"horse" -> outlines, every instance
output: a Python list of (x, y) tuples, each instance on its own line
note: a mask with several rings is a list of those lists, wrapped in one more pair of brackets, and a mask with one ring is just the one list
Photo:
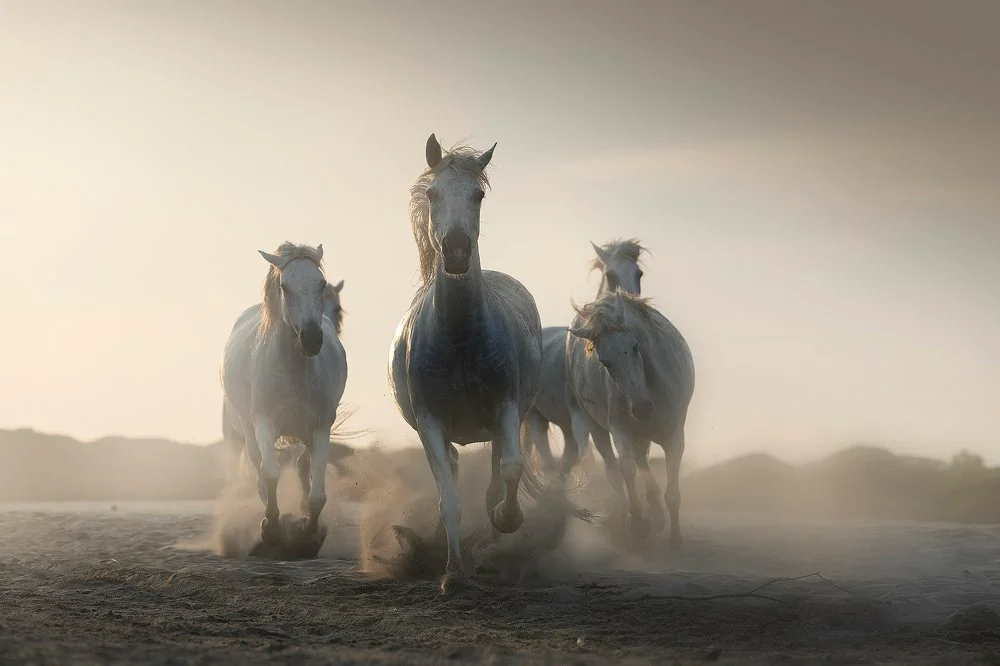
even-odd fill
[[(223, 441), (229, 445), (229, 466), (227, 470), (227, 484), (232, 484), (246, 465), (247, 448), (241, 430), (224, 402), (223, 411)], [(283, 468), (295, 461), (303, 493), (304, 503), (311, 486), (310, 453), (296, 441), (280, 437), (277, 444), (279, 466)], [(324, 288), (324, 305), (323, 314), (333, 323), (339, 338), (342, 332), (344, 313), (341, 303), (340, 293), (344, 285), (344, 279), (335, 284), (327, 284)], [(342, 476), (349, 471), (340, 462), (354, 453), (353, 449), (335, 441), (331, 441), (331, 456), (329, 461)], [(258, 303), (246, 309), (237, 320), (237, 325), (246, 319), (259, 315), (261, 304)], [(303, 504), (303, 513), (309, 510)]]
[[(552, 470), (555, 466), (548, 440), (549, 423), (555, 423), (563, 433), (564, 449), (560, 465), (560, 475), (567, 476), (585, 453), (589, 434), (593, 437), (595, 445), (604, 462), (606, 475), (616, 492), (623, 496), (622, 481), (608, 432), (587, 417), (586, 412), (576, 405), (569, 386), (566, 371), (566, 338), (569, 327), (547, 327), (542, 329), (542, 363), (541, 384), (534, 408), (529, 413), (526, 420), (524, 447), (527, 454), (534, 448), (546, 469)], [(597, 255), (590, 268), (601, 271), (601, 281), (596, 298), (619, 289), (634, 295), (640, 295), (643, 272), (639, 265), (640, 256), (646, 250), (637, 238), (623, 240), (617, 239), (600, 246), (590, 242)]]
[(328, 285), (322, 270), (323, 248), (285, 242), (273, 254), (258, 251), (270, 265), (263, 285), (263, 302), (244, 311), (237, 320), (226, 344), (221, 373), (224, 396), (224, 437), (241, 440), (258, 474), (258, 491), (266, 510), (261, 525), (261, 544), (280, 547), (282, 537), (277, 500), (277, 486), (280, 469), (275, 447), (279, 440), (301, 441), (309, 455), (310, 477), (303, 508), (309, 515), (302, 520), (301, 535), (315, 543), (317, 553), (326, 533), (319, 530), (319, 515), (326, 503), (325, 472), (331, 449), (330, 437), (348, 376), (346, 352), (338, 337), (336, 323), (323, 315)]
[[(658, 485), (648, 469), (649, 443), (655, 442), (665, 449), (667, 485), (663, 498), (670, 515), (670, 545), (678, 549), (682, 542), (679, 520), (680, 499), (679, 470), (685, 447), (685, 423), (695, 384), (694, 362), (688, 344), (677, 328), (643, 298), (622, 292), (619, 288), (578, 309), (567, 338), (567, 370), (573, 396), (589, 418), (611, 433), (620, 457), (619, 464), (627, 494), (628, 512), (626, 519), (633, 537), (642, 540), (654, 529), (662, 530), (665, 523)], [(635, 483), (637, 466), (646, 470), (646, 499), (654, 521), (644, 517)]]
[(497, 144), (482, 153), (461, 145), (445, 154), (433, 133), (425, 145), (426, 167), (410, 190), (410, 221), (419, 257), (420, 287), (397, 328), (389, 350), (388, 375), (391, 391), (401, 415), (419, 437), (440, 496), (439, 539), (443, 530), (447, 546), (447, 559), (440, 590), (445, 593), (467, 581), (460, 548), (461, 503), (457, 489), (458, 453), (455, 445), (492, 441), (491, 482), (486, 494), (487, 512), (496, 537), (517, 531), (524, 517), (516, 496), (522, 487), (530, 499), (540, 499), (544, 486), (520, 452), (520, 429), (538, 390), (541, 361), (541, 324), (534, 298), (520, 282), (504, 273), (482, 269), (478, 244), (482, 205), (489, 182), (486, 172)]

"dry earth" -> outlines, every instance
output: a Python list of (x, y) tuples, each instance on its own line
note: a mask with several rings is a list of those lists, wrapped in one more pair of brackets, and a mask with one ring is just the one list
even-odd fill
[[(361, 507), (331, 498), (328, 539), (316, 561), (280, 562), (241, 557), (238, 534), (252, 535), (260, 511), (243, 489), (240, 501), (155, 503), (6, 505), (0, 513), (0, 660), (4, 663), (364, 663), (387, 664), (490, 663), (540, 664), (653, 663), (889, 663), (944, 664), (1000, 663), (1000, 528), (896, 523), (845, 524), (788, 522), (769, 517), (685, 513), (686, 541), (683, 551), (671, 554), (661, 533), (641, 552), (626, 553), (610, 544), (601, 527), (570, 520), (563, 545), (536, 560), (532, 576), (515, 585), (503, 585), (481, 572), (474, 588), (443, 597), (433, 579), (389, 579), (374, 573), (373, 552), (386, 544), (385, 523), (410, 519), (417, 530), (436, 513), (425, 487), (405, 489), (396, 481), (377, 490), (378, 501)], [(482, 512), (482, 488), (474, 478), (462, 492), (480, 499), (466, 501), (466, 523)], [(536, 518), (526, 511), (526, 532)], [(386, 514), (387, 506), (410, 508)]]

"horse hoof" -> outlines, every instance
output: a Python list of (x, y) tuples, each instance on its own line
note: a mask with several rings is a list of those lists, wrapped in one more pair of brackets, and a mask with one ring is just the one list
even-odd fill
[(639, 540), (643, 540), (649, 537), (652, 532), (652, 525), (649, 519), (642, 515), (630, 514), (627, 519), (628, 528), (634, 539)]
[(469, 580), (461, 566), (449, 566), (441, 580), (440, 585), (441, 594), (445, 595), (454, 593), (461, 590), (467, 589), (471, 586)]
[(515, 513), (509, 514), (504, 511), (504, 503), (502, 502), (493, 509), (491, 517), (493, 526), (497, 531), (506, 534), (514, 533), (521, 525), (523, 521), (523, 513), (517, 504), (514, 508)]
[(278, 520), (271, 520), (265, 517), (261, 522), (261, 542), (267, 544), (272, 545), (281, 543), (282, 533), (281, 525)]

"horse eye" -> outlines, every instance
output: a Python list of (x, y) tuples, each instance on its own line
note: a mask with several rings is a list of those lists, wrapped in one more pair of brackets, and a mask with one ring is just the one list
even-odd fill
[(485, 196), (485, 192), (480, 190), (475, 192), (473, 196), (473, 200), (478, 203), (482, 202)]
[(639, 270), (637, 274), (637, 276), (640, 280), (642, 278), (644, 274), (642, 270)]

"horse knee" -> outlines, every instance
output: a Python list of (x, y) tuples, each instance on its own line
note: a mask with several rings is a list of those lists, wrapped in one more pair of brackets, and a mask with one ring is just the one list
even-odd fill
[(325, 506), (327, 502), (327, 497), (325, 493), (326, 492), (313, 490), (308, 499), (308, 507), (311, 514), (319, 514)]
[(664, 494), (664, 500), (668, 508), (675, 511), (679, 509), (681, 501), (681, 495), (679, 487), (672, 485), (667, 488)]
[(627, 479), (634, 479), (637, 472), (637, 466), (635, 462), (631, 457), (626, 455), (627, 456), (622, 456), (618, 463), (619, 470), (623, 477)]
[(272, 456), (261, 461), (260, 473), (265, 482), (269, 484), (277, 484), (280, 476), (280, 466), (276, 458)]
[(501, 461), (500, 466), (500, 474), (503, 480), (508, 483), (515, 483), (520, 481), (524, 470), (524, 463), (519, 457), (512, 460), (506, 459)]

